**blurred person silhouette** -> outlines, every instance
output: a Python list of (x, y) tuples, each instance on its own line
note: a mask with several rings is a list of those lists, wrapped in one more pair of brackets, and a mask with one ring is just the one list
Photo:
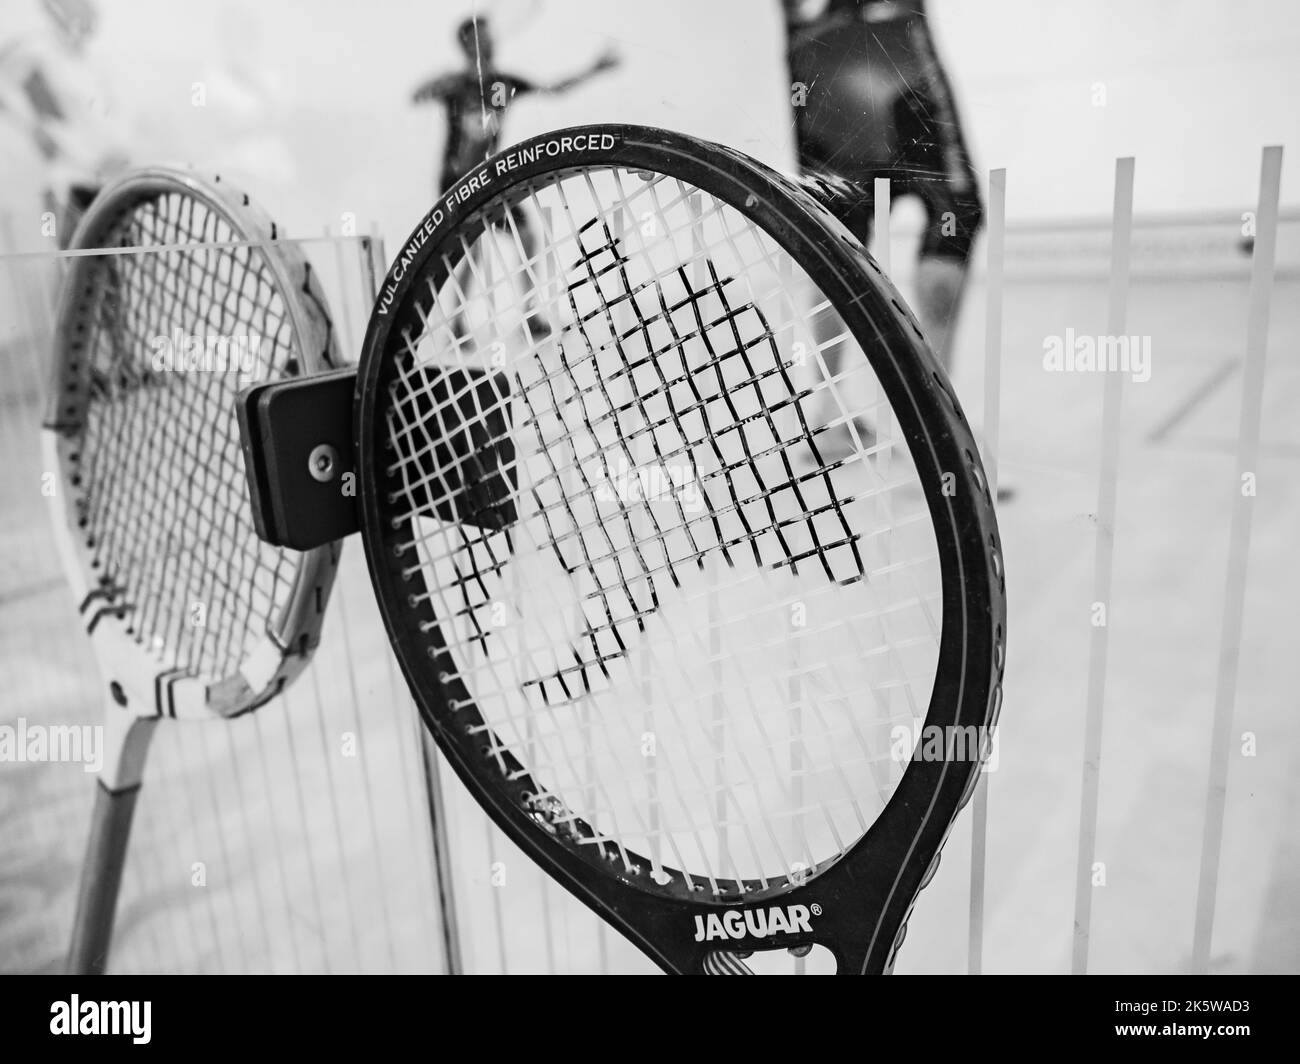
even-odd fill
[[(446, 107), (447, 131), (437, 190), (439, 195), (447, 191), (456, 181), (497, 152), (505, 115), (516, 98), (529, 94), (558, 94), (580, 86), (598, 74), (619, 65), (617, 54), (606, 50), (588, 68), (552, 84), (544, 85), (498, 70), (495, 65), (495, 41), (489, 20), (481, 14), (464, 19), (456, 29), (456, 38), (466, 63), (462, 69), (429, 79), (417, 87), (411, 100), (416, 104), (435, 102)], [(537, 240), (531, 223), (522, 209), (514, 208), (496, 222), (498, 228), (508, 228), (512, 221), (526, 261), (536, 256)], [(544, 333), (550, 329), (537, 311), (529, 311), (527, 321), (530, 331)], [(464, 322), (458, 319), (453, 324), (458, 337), (464, 334)]]
[(530, 93), (557, 94), (579, 86), (601, 72), (617, 66), (619, 59), (613, 52), (605, 52), (588, 68), (551, 85), (542, 85), (495, 68), (495, 43), (490, 24), (484, 15), (466, 18), (456, 29), (456, 38), (466, 62), (464, 69), (426, 80), (414, 91), (413, 103), (439, 102), (446, 108), (448, 126), (438, 190), (444, 192), (461, 177), (497, 151), (506, 111), (516, 98)]
[[(923, 0), (783, 0), (799, 165), (806, 175), (826, 174), (853, 186), (841, 218), (865, 246), (869, 242), (874, 214), (874, 178), (890, 179), (891, 205), (904, 195), (919, 197), (927, 221), (917, 261), (915, 309), (923, 332), (946, 369), (951, 371), (953, 327), (965, 286), (970, 254), (984, 215), (977, 174), (971, 163), (950, 86), (933, 43)], [(829, 371), (839, 373), (839, 353), (833, 346), (825, 351)], [(851, 451), (852, 437), (846, 426), (832, 445)], [(875, 438), (869, 424), (857, 425), (865, 440)]]
[(125, 140), (113, 115), (104, 86), (86, 56), (87, 45), (98, 27), (98, 13), (92, 0), (40, 0), (43, 17), (35, 30), (0, 40), (0, 120), (12, 126), (33, 146), (42, 164), (45, 208), (53, 213), (58, 247), (66, 249), (76, 224), (104, 182), (126, 167)]

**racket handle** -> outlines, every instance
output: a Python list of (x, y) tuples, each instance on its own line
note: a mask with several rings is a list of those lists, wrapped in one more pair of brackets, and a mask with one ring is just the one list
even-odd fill
[(135, 805), (140, 789), (138, 784), (113, 792), (101, 782), (97, 787), (89, 841), (83, 869), (68, 961), (68, 974), (93, 975), (103, 974), (106, 967), (116, 905)]

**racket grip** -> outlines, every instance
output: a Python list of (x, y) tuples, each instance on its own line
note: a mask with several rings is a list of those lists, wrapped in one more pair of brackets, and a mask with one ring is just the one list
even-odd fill
[(97, 787), (89, 841), (81, 881), (67, 966), (69, 975), (102, 975), (106, 967), (118, 894), (122, 876), (133, 815), (140, 788), (139, 784), (113, 792), (101, 783)]

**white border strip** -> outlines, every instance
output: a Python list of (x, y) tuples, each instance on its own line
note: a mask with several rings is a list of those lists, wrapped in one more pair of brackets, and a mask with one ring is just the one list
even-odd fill
[(874, 244), (876, 249), (874, 257), (884, 274), (892, 280), (891, 261), (891, 189), (890, 178), (873, 178), (874, 214)]
[[(990, 170), (988, 194), (988, 226), (986, 248), (986, 303), (983, 458), (990, 496), (997, 500), (1003, 307), (1003, 286), (1005, 241), (1006, 169)], [(968, 974), (980, 975), (983, 967), (984, 902), (986, 878), (988, 777), (981, 768), (972, 803), (969, 936), (968, 941)]]
[(1192, 971), (1203, 974), (1208, 968), (1215, 913), (1229, 765), (1229, 753), (1238, 671), (1254, 499), (1241, 493), (1243, 475), (1257, 470), (1271, 298), (1274, 284), (1281, 170), (1283, 153), (1281, 145), (1263, 149), (1250, 296), (1237, 449), (1237, 477), (1235, 482), (1213, 722), (1206, 805), (1192, 951)]
[[(1072, 973), (1083, 974), (1087, 972), (1092, 896), (1092, 878), (1096, 849), (1103, 718), (1107, 672), (1114, 543), (1115, 539), (1123, 374), (1115, 371), (1106, 375), (1103, 397), (1102, 452), (1098, 491), (1097, 530), (1094, 570), (1094, 602), (1105, 604), (1107, 615), (1104, 624), (1094, 626), (1091, 634), (1074, 917)], [(1116, 160), (1108, 314), (1108, 335), (1125, 336), (1133, 210), (1134, 158), (1124, 157)]]

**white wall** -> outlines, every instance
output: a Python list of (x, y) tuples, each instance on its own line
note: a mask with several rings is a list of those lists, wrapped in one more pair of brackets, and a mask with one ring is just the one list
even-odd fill
[[(1138, 156), (1138, 211), (1251, 206), (1256, 191), (1259, 147), (1270, 142), (1300, 148), (1300, 5), (1286, 0), (930, 0), (936, 35), (956, 86), (978, 167), (1007, 166), (1011, 215), (1021, 217), (1107, 213), (1114, 155)], [(101, 0), (102, 30), (92, 50), (120, 116), (129, 121), (135, 158), (184, 160), (240, 178), (294, 235), (314, 235), (352, 211), (365, 229), (376, 219), (392, 249), (430, 201), (442, 116), (406, 103), (413, 83), (456, 62), (451, 29), (475, 4), (448, 0), (225, 0)], [(622, 69), (564, 97), (524, 101), (513, 112), (507, 140), (558, 125), (603, 119), (661, 124), (729, 142), (778, 165), (788, 165), (791, 141), (777, 0), (497, 0), (523, 22), (499, 49), (500, 67), (543, 80), (566, 74), (613, 41), (626, 58)], [(9, 134), (0, 132), (0, 197), (10, 208), (35, 201), (36, 171)], [(1300, 162), (1293, 157), (1284, 174), (1284, 202), (1300, 203)], [(0, 36), (29, 20), (7, 17), (35, 0), (6, 0)], [(191, 105), (195, 82), (205, 86), (207, 106)], [(1097, 82), (1105, 85), (1105, 107), (1092, 102)]]
[[(957, 88), (979, 167), (1007, 166), (1009, 211), (1022, 215), (1071, 215), (1109, 213), (1115, 155), (1137, 156), (1137, 211), (1253, 207), (1257, 194), (1261, 146), (1284, 143), (1294, 154), (1284, 174), (1283, 203), (1300, 202), (1300, 6), (1289, 0), (932, 0), (933, 20)], [(1105, 107), (1093, 106), (1093, 86), (1105, 85)]]

